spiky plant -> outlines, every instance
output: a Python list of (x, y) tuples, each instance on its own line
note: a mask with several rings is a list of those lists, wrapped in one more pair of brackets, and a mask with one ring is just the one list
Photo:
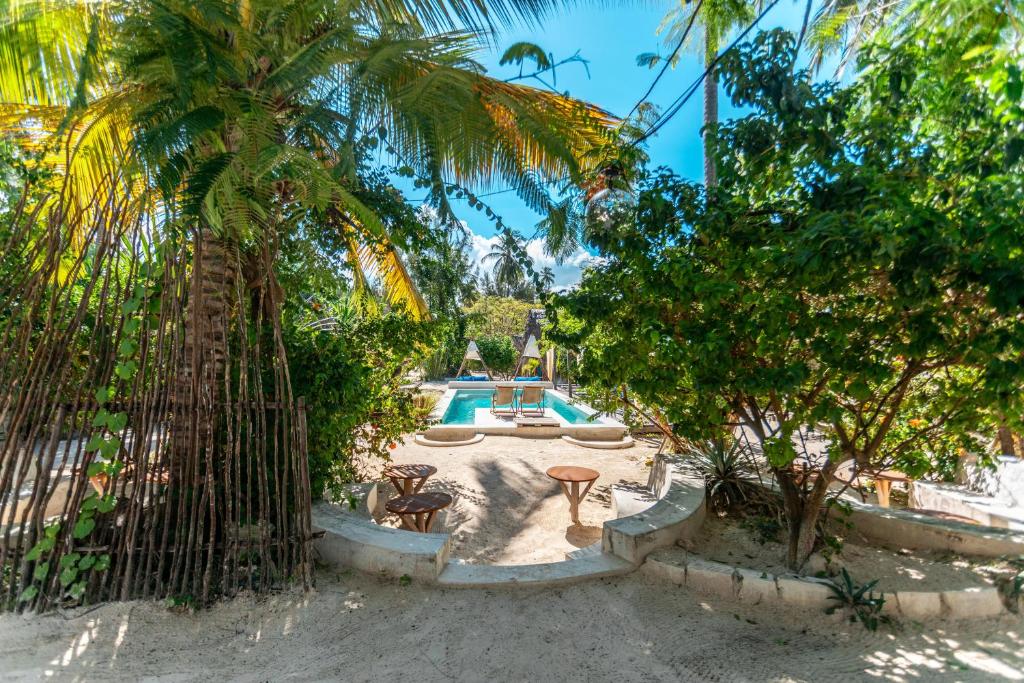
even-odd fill
[(699, 443), (690, 447), (684, 454), (686, 465), (691, 472), (705, 482), (708, 498), (714, 508), (722, 510), (738, 505), (748, 500), (756, 492), (759, 481), (758, 470), (738, 440), (717, 439)]

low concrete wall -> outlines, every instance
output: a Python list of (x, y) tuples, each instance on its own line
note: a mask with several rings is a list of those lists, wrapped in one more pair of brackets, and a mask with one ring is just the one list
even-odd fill
[(419, 580), (436, 581), (447, 563), (451, 547), (450, 535), (443, 533), (420, 533), (380, 526), (370, 518), (369, 511), (376, 506), (376, 485), (372, 484), (366, 494), (353, 510), (345, 501), (339, 504), (322, 500), (313, 505), (312, 520), (314, 528), (325, 531), (323, 536), (315, 541), (315, 547), (324, 561), (336, 565), (352, 567), (370, 573), (399, 577), (406, 575)]
[(562, 561), (524, 565), (479, 565), (460, 562), (450, 562), (437, 580), (440, 585), (455, 588), (471, 588), (546, 587), (576, 583), (583, 580), (622, 575), (633, 571), (636, 566), (619, 558), (600, 552)]
[(900, 509), (886, 508), (854, 500), (847, 500), (853, 510), (849, 520), (860, 534), (874, 543), (897, 550), (901, 548), (948, 551), (970, 556), (993, 557), (1024, 554), (1024, 533), (1011, 530), (980, 526), (938, 519)]
[(518, 388), (525, 386), (538, 386), (547, 389), (554, 389), (553, 383), (549, 381), (541, 381), (519, 382), (504, 380), (482, 381), (466, 381), (452, 380), (447, 383), (448, 389), (491, 389), (497, 386), (514, 386)]
[(999, 499), (972, 491), (961, 485), (931, 482), (916, 481), (911, 484), (909, 505), (914, 508), (942, 511), (972, 519), (986, 526), (1024, 532), (1024, 506), (1010, 505)]
[(480, 442), (484, 439), (485, 435), (481, 434), (476, 434), (467, 438), (455, 440), (433, 440), (422, 434), (415, 434), (414, 441), (416, 444), (430, 447), (448, 447), (472, 445)]
[(649, 478), (649, 488), (659, 498), (652, 506), (638, 513), (604, 522), (602, 545), (604, 552), (612, 554), (638, 566), (650, 552), (659, 548), (673, 545), (678, 539), (689, 539), (695, 536), (703, 523), (705, 512), (705, 488), (704, 483), (693, 478), (683, 471), (678, 460), (662, 455), (657, 458)]
[[(653, 552), (644, 565), (645, 573), (695, 590), (748, 604), (780, 604), (822, 611), (838, 604), (829, 598), (834, 594), (825, 579), (771, 574), (718, 563), (682, 551), (666, 550)], [(980, 619), (993, 617), (1010, 611), (995, 587), (977, 587), (955, 590), (929, 592), (919, 591), (875, 591), (886, 599), (882, 612), (895, 617), (921, 621), (933, 619)]]

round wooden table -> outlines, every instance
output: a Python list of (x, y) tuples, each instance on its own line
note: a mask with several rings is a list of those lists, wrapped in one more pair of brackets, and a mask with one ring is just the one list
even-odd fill
[(385, 507), (387, 511), (398, 514), (402, 527), (410, 531), (429, 532), (437, 512), (451, 504), (454, 500), (449, 494), (437, 492), (424, 492), (398, 497), (387, 501)]
[(428, 478), (437, 473), (437, 468), (426, 464), (402, 464), (400, 465), (391, 465), (384, 470), (384, 475), (389, 478), (397, 490), (400, 496), (408, 496), (419, 492)]
[[(579, 505), (600, 475), (598, 471), (584, 467), (572, 466), (555, 466), (548, 469), (546, 475), (559, 482), (570, 504), (570, 516), (573, 524), (580, 524), (578, 513)], [(585, 483), (586, 487), (580, 492), (580, 483)]]
[(873, 473), (866, 474), (875, 481), (877, 498), (880, 506), (888, 508), (890, 504), (890, 496), (891, 486), (893, 482), (901, 482), (906, 483), (910, 481), (909, 477), (905, 474), (901, 472), (893, 470), (884, 470)]

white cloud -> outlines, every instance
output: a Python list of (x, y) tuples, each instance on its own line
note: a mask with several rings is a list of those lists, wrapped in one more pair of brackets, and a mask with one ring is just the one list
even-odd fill
[[(571, 287), (579, 282), (582, 268), (595, 261), (596, 257), (581, 248), (563, 260), (561, 265), (555, 264), (555, 259), (544, 252), (544, 243), (542, 239), (533, 239), (526, 243), (526, 252), (533, 260), (535, 270), (540, 271), (546, 267), (550, 267), (555, 275), (555, 283), (552, 289), (561, 290)], [(499, 241), (499, 236), (485, 237), (474, 232), (470, 229), (471, 238), (470, 249), (470, 256), (473, 263), (480, 268), (481, 273), (493, 271), (493, 262), (484, 264), (483, 259)]]

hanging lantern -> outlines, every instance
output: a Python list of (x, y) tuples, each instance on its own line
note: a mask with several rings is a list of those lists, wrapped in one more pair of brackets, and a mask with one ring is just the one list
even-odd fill
[(636, 198), (620, 167), (612, 165), (605, 168), (599, 173), (596, 187), (601, 189), (588, 198), (586, 205), (586, 226), (592, 236), (608, 235), (614, 232), (620, 227), (633, 219), (636, 206)]

